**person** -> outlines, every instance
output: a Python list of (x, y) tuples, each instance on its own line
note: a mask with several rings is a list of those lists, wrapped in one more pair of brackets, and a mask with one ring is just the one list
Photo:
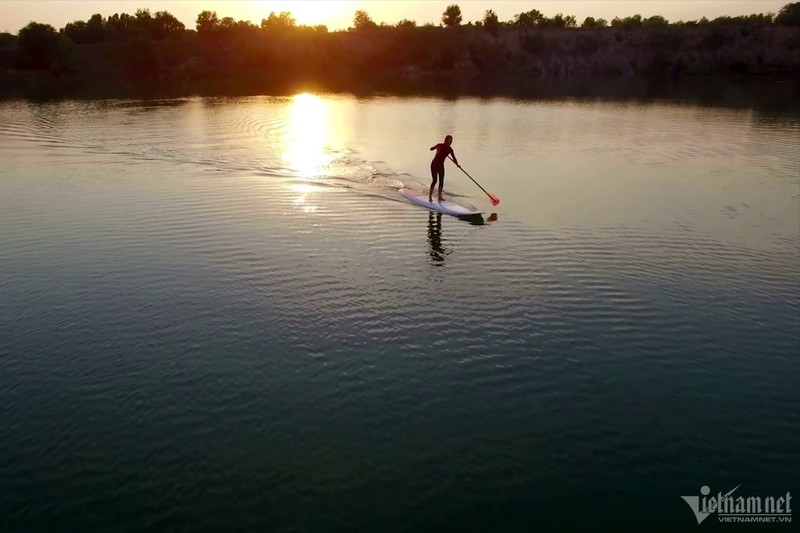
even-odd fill
[(429, 192), (429, 202), (432, 202), (432, 195), (438, 179), (438, 201), (441, 202), (445, 200), (442, 197), (442, 192), (445, 173), (444, 166), (444, 162), (448, 155), (451, 155), (456, 165), (460, 167), (454, 152), (451, 146), (453, 139), (452, 135), (447, 135), (442, 143), (437, 144), (430, 148), (431, 151), (437, 150), (431, 163), (431, 170), (432, 180)]

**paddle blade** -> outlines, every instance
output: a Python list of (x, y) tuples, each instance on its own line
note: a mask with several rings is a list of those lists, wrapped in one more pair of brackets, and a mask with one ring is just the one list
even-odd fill
[(488, 194), (489, 198), (493, 206), (497, 206), (500, 202), (500, 200), (496, 197), (490, 194), (489, 195)]

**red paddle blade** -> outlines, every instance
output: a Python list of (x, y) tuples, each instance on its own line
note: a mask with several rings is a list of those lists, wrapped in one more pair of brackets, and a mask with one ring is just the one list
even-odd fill
[(497, 206), (500, 202), (500, 200), (496, 197), (490, 194), (488, 195), (493, 206)]

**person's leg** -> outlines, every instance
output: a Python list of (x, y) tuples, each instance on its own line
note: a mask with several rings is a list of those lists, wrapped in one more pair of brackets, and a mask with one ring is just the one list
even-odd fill
[(443, 202), (442, 194), (444, 178), (444, 168), (439, 169), (438, 186), (438, 198), (439, 202)]
[(429, 202), (432, 202), (432, 198), (433, 192), (436, 184), (437, 178), (437, 174), (436, 169), (433, 164), (432, 166), (431, 164), (431, 170), (432, 180), (429, 191)]

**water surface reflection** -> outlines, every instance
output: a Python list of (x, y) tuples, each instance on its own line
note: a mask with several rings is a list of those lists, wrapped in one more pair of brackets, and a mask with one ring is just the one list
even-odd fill
[(430, 212), (428, 220), (428, 240), (430, 248), (429, 253), (431, 263), (435, 266), (444, 266), (445, 256), (449, 254), (442, 244), (442, 213), (438, 213)]

